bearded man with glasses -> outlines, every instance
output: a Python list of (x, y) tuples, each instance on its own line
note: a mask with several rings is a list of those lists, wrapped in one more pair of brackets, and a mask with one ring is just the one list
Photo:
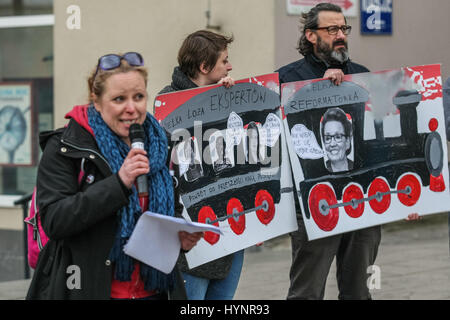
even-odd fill
[(347, 37), (351, 34), (352, 27), (348, 25), (340, 7), (327, 3), (320, 3), (308, 12), (303, 14), (301, 21), (303, 26), (297, 49), (304, 58), (283, 67), (278, 70), (281, 83), (321, 78), (328, 78), (338, 85), (343, 81), (344, 74), (352, 74), (370, 71), (365, 67), (349, 60), (348, 43)]
[[(374, 265), (381, 237), (381, 227), (377, 226), (315, 240), (308, 241), (304, 223), (297, 197), (295, 197), (297, 217), (299, 229), (291, 234), (292, 254), (292, 263), (290, 271), (290, 286), (287, 299), (324, 299), (326, 281), (331, 264), (335, 257), (337, 269), (336, 274), (339, 292), (338, 299), (372, 299), (367, 285), (368, 273), (368, 267)], [(370, 71), (366, 67), (350, 61), (348, 51), (348, 38), (352, 27), (348, 25), (340, 7), (329, 3), (321, 3), (302, 15), (301, 21), (303, 26), (298, 45), (298, 51), (304, 58), (284, 66), (278, 70), (280, 83), (299, 81), (320, 78), (328, 78), (336, 85), (340, 85), (343, 80), (345, 74), (352, 74)], [(338, 142), (348, 138), (333, 133), (333, 137), (326, 137), (327, 141), (334, 143)]]

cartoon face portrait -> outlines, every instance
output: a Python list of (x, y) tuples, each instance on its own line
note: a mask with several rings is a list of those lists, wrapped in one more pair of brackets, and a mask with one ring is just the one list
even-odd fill
[(339, 108), (333, 108), (327, 110), (323, 117), (321, 130), (323, 143), (327, 159), (326, 164), (327, 169), (331, 172), (338, 172), (347, 171), (353, 169), (353, 162), (346, 157), (351, 153), (352, 139), (352, 124), (343, 110)]
[(212, 135), (210, 139), (210, 143), (211, 149), (210, 149), (213, 165), (213, 169), (217, 174), (222, 171), (228, 168), (232, 167), (230, 159), (226, 156), (226, 143), (224, 137), (222, 133), (218, 134)]
[(257, 125), (253, 122), (251, 122), (248, 126), (247, 130), (248, 152), (248, 160), (250, 164), (255, 164), (258, 162), (259, 154), (259, 133)]
[(224, 138), (222, 137), (217, 137), (215, 141), (216, 141), (216, 147), (217, 157), (218, 155), (217, 163), (222, 164), (224, 161), (224, 149), (225, 151), (224, 144)]
[(203, 170), (200, 159), (198, 157), (198, 147), (196, 139), (189, 139), (189, 141), (185, 142), (184, 147), (184, 157), (188, 164), (184, 169), (184, 175), (185, 179), (189, 182), (194, 181), (203, 176)]

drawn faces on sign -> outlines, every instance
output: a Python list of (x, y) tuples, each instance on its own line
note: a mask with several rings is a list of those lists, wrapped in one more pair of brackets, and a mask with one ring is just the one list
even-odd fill
[(327, 110), (323, 116), (321, 126), (321, 131), (322, 139), (327, 160), (325, 162), (327, 170), (331, 172), (339, 172), (351, 170), (353, 169), (353, 163), (347, 156), (351, 153), (352, 139), (352, 125), (345, 112), (339, 108), (332, 108)]
[(282, 125), (280, 120), (274, 113), (269, 113), (266, 118), (263, 124), (258, 122), (252, 121), (246, 125), (246, 131), (245, 148), (246, 152), (245, 159), (250, 164), (261, 164), (266, 165), (269, 163), (273, 166), (279, 166), (278, 157), (280, 148), (278, 144), (281, 133), (281, 127)]
[(258, 127), (256, 123), (252, 121), (248, 124), (247, 131), (247, 157), (249, 164), (254, 164), (258, 163), (259, 155), (259, 147), (260, 143), (259, 138), (259, 132)]
[(210, 137), (209, 142), (212, 163), (214, 172), (217, 174), (224, 170), (228, 168), (232, 168), (233, 166), (228, 154), (226, 152), (227, 148), (226, 147), (226, 141), (222, 132), (218, 131)]
[(199, 152), (197, 143), (195, 137), (180, 143), (176, 146), (177, 154), (177, 159), (179, 167), (179, 175), (184, 177), (186, 181), (190, 182), (194, 181), (203, 176), (203, 168), (201, 164), (200, 152)]

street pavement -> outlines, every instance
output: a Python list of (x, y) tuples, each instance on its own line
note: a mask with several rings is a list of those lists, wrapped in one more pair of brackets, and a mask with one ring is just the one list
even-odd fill
[[(369, 270), (371, 275), (372, 298), (376, 300), (450, 300), (450, 275), (449, 232), (447, 218), (447, 213), (423, 217), (420, 221), (402, 221), (382, 226), (382, 239), (375, 265), (379, 267), (379, 282), (375, 278), (375, 269)], [(289, 283), (289, 272), (291, 260), (290, 241), (289, 237), (283, 236), (269, 242), (260, 248), (251, 248), (247, 249), (240, 281), (235, 297), (236, 300), (282, 300), (286, 299)], [(333, 261), (327, 281), (325, 296), (325, 300), (336, 300), (338, 295), (335, 272), (337, 272)]]
[[(378, 300), (450, 300), (450, 268), (449, 245), (447, 214), (439, 214), (425, 217), (419, 221), (401, 221), (383, 226), (382, 239), (376, 262), (380, 276), (377, 281), (371, 282), (374, 287), (371, 291), (373, 299)], [(291, 261), (290, 238), (286, 235), (266, 242), (262, 247), (253, 247), (246, 250), (241, 278), (235, 296), (235, 300), (285, 300), (289, 284), (289, 270)], [(19, 280), (0, 283), (0, 300), (24, 299), (30, 280)], [(336, 300), (338, 293), (335, 276), (335, 264), (333, 263), (327, 282), (325, 296), (325, 300)]]

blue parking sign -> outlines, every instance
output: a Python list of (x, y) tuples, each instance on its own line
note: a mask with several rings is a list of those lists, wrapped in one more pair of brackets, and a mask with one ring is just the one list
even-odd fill
[(361, 24), (361, 34), (382, 35), (392, 35), (392, 0), (360, 0)]

